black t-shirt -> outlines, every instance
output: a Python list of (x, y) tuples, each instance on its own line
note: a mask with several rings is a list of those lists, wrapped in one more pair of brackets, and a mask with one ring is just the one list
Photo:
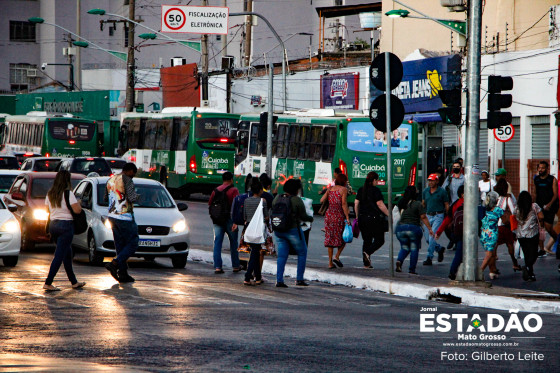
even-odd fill
[[(545, 205), (549, 203), (552, 199), (554, 195), (553, 188), (553, 184), (555, 179), (552, 175), (548, 175), (547, 177), (543, 179), (538, 175), (534, 177), (534, 182), (536, 189), (536, 202), (541, 208)], [(558, 199), (553, 205), (553, 207), (558, 205)]]
[(359, 215), (368, 215), (373, 216), (382, 214), (377, 205), (377, 201), (383, 201), (383, 197), (380, 189), (375, 186), (370, 186), (365, 189), (362, 186), (358, 191), (356, 198), (359, 202)]

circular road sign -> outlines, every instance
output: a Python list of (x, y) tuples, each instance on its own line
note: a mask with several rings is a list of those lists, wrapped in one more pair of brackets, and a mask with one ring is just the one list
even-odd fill
[(401, 81), (403, 76), (403, 67), (402, 63), (399, 58), (395, 55), (389, 52), (385, 52), (378, 55), (373, 61), (370, 66), (370, 78), (371, 82), (375, 87), (381, 91), (385, 91), (385, 53), (389, 53), (390, 75), (390, 88), (391, 90), (397, 87)]
[(498, 141), (503, 142), (507, 142), (511, 140), (514, 136), (515, 132), (514, 127), (510, 124), (511, 125), (502, 126), (498, 128), (493, 129), (493, 132), (494, 136)]
[(170, 29), (175, 30), (179, 30), (184, 26), (186, 22), (186, 18), (184, 12), (179, 8), (170, 8), (165, 14), (164, 19), (165, 25)]
[[(376, 129), (383, 132), (387, 132), (386, 117), (386, 96), (384, 94), (377, 97), (370, 106), (369, 116), (371, 122)], [(391, 131), (393, 131), (401, 125), (404, 118), (404, 114), (405, 110), (402, 101), (395, 96), (391, 94), (390, 100), (391, 112)]]

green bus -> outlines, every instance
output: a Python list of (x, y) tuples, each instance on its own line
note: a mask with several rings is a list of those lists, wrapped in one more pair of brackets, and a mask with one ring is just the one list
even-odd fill
[[(416, 184), (418, 152), (418, 143), (417, 122), (405, 122), (389, 136), (373, 127), (368, 117), (362, 113), (349, 111), (337, 112), (331, 109), (311, 109), (279, 114), (273, 130), (272, 158), (273, 180), (280, 186), (289, 178), (298, 178), (302, 180), (305, 196), (313, 199), (313, 204), (319, 204), (320, 192), (332, 182), (334, 169), (339, 168), (348, 176), (350, 184), (355, 192), (363, 185), (366, 175), (371, 171), (376, 171), (380, 177), (379, 186), (387, 201), (387, 189), (386, 154), (388, 141), (392, 146), (392, 197), (394, 202), (403, 194), (405, 187)], [(247, 175), (257, 176), (265, 171), (266, 157), (266, 142), (260, 134), (259, 114), (241, 115), (236, 141), (238, 148), (234, 173), (236, 185), (243, 192)], [(349, 202), (353, 202), (355, 196), (349, 196)]]
[(98, 154), (97, 135), (97, 122), (74, 117), (69, 114), (49, 114), (45, 112), (31, 112), (26, 115), (12, 115), (5, 117), (4, 123), (0, 124), (0, 154), (10, 155), (16, 153), (27, 153), (40, 154), (44, 156), (71, 157), (82, 156), (94, 156)]
[(161, 113), (121, 113), (121, 124), (119, 150), (125, 160), (135, 163), (139, 170), (139, 176), (159, 180), (178, 198), (186, 198), (193, 193), (210, 194), (214, 188), (222, 183), (222, 174), (227, 171), (234, 172), (235, 144), (239, 115), (223, 113), (205, 108), (182, 107), (164, 108)]

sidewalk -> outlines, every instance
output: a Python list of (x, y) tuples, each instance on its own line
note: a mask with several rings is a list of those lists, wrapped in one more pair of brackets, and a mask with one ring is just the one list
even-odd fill
[[(521, 312), (528, 312), (547, 313), (560, 315), (560, 296), (556, 294), (496, 286), (488, 287), (477, 284), (463, 284), (445, 279), (422, 275), (411, 275), (407, 273), (395, 273), (395, 277), (391, 277), (389, 271), (374, 269), (370, 270), (348, 267), (332, 270), (311, 265), (306, 267), (305, 278), (310, 281), (317, 281), (334, 285), (341, 285), (382, 292), (399, 296), (428, 300), (446, 301), (473, 307), (479, 307), (502, 310), (517, 310)], [(189, 256), (189, 260), (207, 263), (213, 263), (213, 256), (211, 249), (191, 248)], [(266, 257), (263, 266), (263, 274), (276, 275), (276, 259)], [(287, 263), (284, 275), (295, 279), (296, 275), (296, 265)], [(222, 252), (222, 258), (225, 266), (231, 266), (231, 262), (229, 252)]]

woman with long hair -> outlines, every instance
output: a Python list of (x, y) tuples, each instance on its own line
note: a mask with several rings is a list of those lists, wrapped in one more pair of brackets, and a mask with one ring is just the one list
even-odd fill
[(518, 223), (516, 231), (518, 240), (524, 255), (525, 264), (522, 269), (522, 273), (524, 281), (536, 281), (533, 269), (533, 265), (536, 261), (538, 255), (539, 235), (539, 225), (544, 227), (544, 215), (537, 203), (533, 203), (530, 193), (526, 191), (523, 191), (518, 195), (517, 206), (513, 213)]
[(57, 291), (61, 289), (52, 285), (54, 279), (62, 263), (64, 265), (65, 270), (73, 288), (80, 288), (84, 286), (86, 282), (78, 282), (73, 271), (72, 262), (72, 250), (71, 245), (74, 234), (74, 226), (72, 214), (68, 207), (69, 206), (75, 214), (81, 213), (81, 206), (71, 190), (71, 175), (68, 171), (60, 170), (56, 176), (54, 182), (45, 199), (45, 204), (50, 212), (50, 218), (49, 233), (52, 239), (56, 244), (56, 248), (49, 272), (43, 288), (48, 291)]
[(382, 194), (377, 185), (379, 177), (376, 172), (369, 172), (364, 183), (364, 186), (359, 189), (354, 204), (354, 209), (363, 240), (362, 253), (364, 268), (373, 268), (371, 264), (371, 255), (376, 251), (383, 246), (385, 233), (384, 226), (385, 224), (383, 215), (388, 215), (388, 211), (384, 203)]
[(434, 235), (424, 208), (421, 202), (416, 200), (418, 193), (415, 186), (408, 186), (405, 190), (403, 197), (398, 202), (397, 207), (402, 214), (395, 231), (397, 238), (402, 246), (398, 256), (396, 264), (396, 272), (401, 272), (403, 263), (410, 252), (410, 256), (409, 274), (416, 274), (416, 267), (418, 259), (418, 254), (421, 247), (421, 243), (423, 235), (423, 231), (421, 227), (421, 222), (427, 227), (430, 235)]
[[(349, 211), (347, 201), (348, 189), (346, 188), (347, 176), (339, 173), (336, 177), (334, 186), (330, 187), (321, 199), (321, 203), (328, 199), (328, 207), (326, 212), (324, 221), (325, 227), (325, 236), (324, 245), (328, 248), (329, 262), (329, 268), (344, 267), (339, 257), (345, 247), (345, 243), (342, 236), (344, 230), (345, 224), (350, 224)], [(338, 252), (333, 256), (335, 246)]]
[[(511, 258), (514, 272), (523, 270), (518, 263), (514, 253), (514, 239), (510, 224), (509, 217), (510, 214), (506, 214), (504, 219), (500, 218), (498, 222), (498, 238), (497, 247), (503, 244), (506, 244), (509, 254)], [(509, 211), (512, 215), (515, 208), (514, 200), (508, 192), (508, 185), (506, 179), (500, 179), (494, 188), (494, 191), (498, 193), (499, 197), (496, 205), (504, 211)]]

